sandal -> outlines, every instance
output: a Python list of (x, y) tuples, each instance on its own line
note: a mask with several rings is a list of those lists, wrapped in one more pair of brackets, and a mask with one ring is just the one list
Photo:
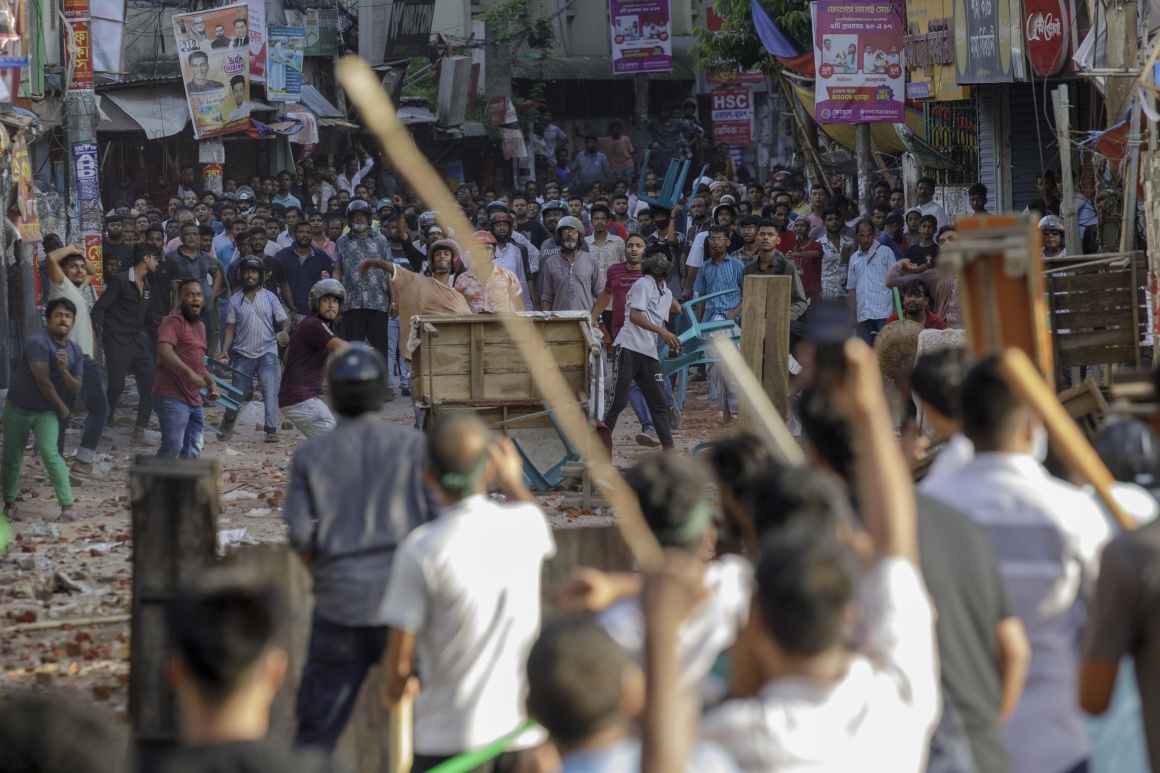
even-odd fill
[(70, 522), (74, 522), (76, 519), (75, 512), (71, 509), (66, 510), (62, 510), (55, 520), (60, 521)]
[(3, 509), (3, 514), (6, 520), (11, 523), (20, 520), (18, 506), (16, 502), (11, 502), (9, 503), (5, 503)]

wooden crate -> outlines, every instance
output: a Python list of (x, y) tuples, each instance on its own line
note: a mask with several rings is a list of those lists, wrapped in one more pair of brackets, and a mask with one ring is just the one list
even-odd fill
[[(473, 404), (479, 406), (537, 402), (543, 399), (534, 379), (532, 368), (548, 368), (550, 361), (526, 364), (517, 345), (499, 318), (491, 315), (420, 317), (420, 346), (412, 358), (413, 383), (419, 402), (434, 409), (443, 404)], [(590, 324), (587, 317), (555, 315), (536, 315), (526, 317), (541, 336), (573, 394), (580, 401), (590, 397)]]

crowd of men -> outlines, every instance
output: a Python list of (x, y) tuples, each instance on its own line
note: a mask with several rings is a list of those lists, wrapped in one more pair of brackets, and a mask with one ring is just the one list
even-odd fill
[[(282, 607), (268, 588), (252, 578), (213, 572), (172, 600), (173, 682), (182, 716), (182, 749), (149, 763), (157, 770), (326, 770), (370, 667), (381, 664), (385, 706), (413, 698), (415, 772), (502, 741), (503, 751), (474, 771), (955, 771), (961, 773), (1087, 773), (1091, 752), (1084, 715), (1108, 709), (1122, 656), (1134, 655), (1150, 759), (1160, 771), (1160, 711), (1151, 591), (1160, 555), (1156, 523), (1118, 537), (1092, 496), (1044, 469), (1040, 420), (1007, 388), (996, 363), (953, 347), (919, 357), (907, 385), (944, 449), (916, 489), (871, 346), (884, 327), (900, 316), (933, 330), (961, 326), (957, 285), (937, 272), (939, 247), (954, 239), (954, 226), (925, 177), (909, 210), (901, 191), (879, 181), (869, 211), (785, 171), (742, 185), (726, 174), (697, 180), (684, 200), (660, 207), (661, 180), (651, 168), (639, 175), (645, 201), (605, 164), (511, 192), (459, 185), (455, 198), (478, 232), (452, 234), (443, 217), (410, 205), (382, 170), (362, 152), (335, 170), (305, 168), (242, 185), (228, 179), (223, 196), (195, 191), (192, 168), (162, 213), (148, 196), (123, 202), (107, 220), (104, 294), (92, 294), (93, 268), (78, 247), (46, 244), (47, 327), (27, 344), (4, 411), (4, 514), (14, 518), (24, 438), (33, 433), (65, 518), (73, 518), (70, 480), (92, 476), (93, 454), (132, 373), (139, 391), (135, 439), (157, 413), (161, 456), (195, 458), (201, 452), (205, 401), (219, 398), (215, 372), (245, 394), (260, 384), (267, 441), (277, 442), (281, 415), (309, 439), (295, 451), (284, 511), (290, 545), (313, 575), (313, 629), (297, 698), (297, 754), (268, 736), (270, 704), (285, 675), (287, 656), (273, 641)], [(680, 349), (684, 304), (717, 335), (738, 336), (745, 276), (790, 276), (791, 369), (806, 382), (795, 404), (810, 466), (784, 468), (757, 436), (737, 430), (720, 436), (701, 455), (649, 454), (625, 473), (648, 528), (666, 551), (662, 565), (623, 574), (580, 569), (559, 593), (559, 606), (577, 611), (542, 620), (540, 573), (556, 550), (549, 521), (526, 486), (516, 448), (468, 415), (447, 414), (422, 431), (376, 419), (384, 402), (410, 394), (411, 318), (421, 314), (582, 311), (603, 331), (612, 375), (605, 427), (631, 405), (641, 425), (636, 442), (671, 450), (682, 420), (661, 362)], [(1160, 512), (1150, 487), (1160, 481), (1160, 443), (1144, 423), (1110, 423), (1098, 447), (1143, 522)], [(711, 364), (721, 426), (733, 429), (739, 396), (727, 372)], [(63, 429), (78, 396), (88, 411), (75, 463), (63, 462)], [(802, 348), (837, 306), (850, 314), (847, 340)], [(1063, 223), (1047, 202), (1041, 222), (1045, 256), (1061, 256)], [(968, 197), (974, 212), (986, 212), (987, 189), (976, 183)], [(470, 238), (489, 266), (469, 265), (462, 246)], [(228, 410), (220, 431), (228, 439), (238, 415)], [(24, 723), (0, 719), (0, 739)]]

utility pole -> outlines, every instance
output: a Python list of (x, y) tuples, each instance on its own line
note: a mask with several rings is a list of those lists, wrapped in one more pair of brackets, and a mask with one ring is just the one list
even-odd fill
[(1070, 123), (1070, 110), (1067, 84), (1061, 84), (1052, 94), (1055, 112), (1057, 139), (1060, 151), (1061, 165), (1062, 204), (1061, 209), (1065, 227), (1065, 250), (1069, 256), (1081, 254), (1081, 249), (1076, 210), (1076, 204), (1072, 171), (1071, 145), (1069, 133)]
[(856, 165), (858, 181), (858, 194), (860, 209), (864, 214), (869, 214), (872, 202), (871, 173), (872, 157), (870, 124), (866, 122), (860, 122), (855, 125), (856, 155)]
[(650, 146), (650, 134), (647, 124), (649, 113), (649, 85), (648, 74), (638, 73), (633, 76), (634, 92), (634, 128), (632, 134), (633, 146), (640, 155), (643, 162), (643, 154)]
[(1138, 0), (1126, 0), (1121, 3), (1110, 3), (1106, 5), (1107, 32), (1106, 38), (1106, 70), (1123, 70), (1123, 75), (1110, 75), (1107, 80), (1107, 129), (1122, 122), (1136, 79), (1138, 43), (1137, 29), (1138, 21)]

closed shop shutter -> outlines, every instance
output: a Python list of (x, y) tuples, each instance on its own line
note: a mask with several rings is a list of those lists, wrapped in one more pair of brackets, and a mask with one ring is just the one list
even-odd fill
[(1009, 88), (1009, 111), (1010, 129), (1012, 210), (1021, 211), (1031, 202), (1039, 197), (1035, 179), (1045, 169), (1052, 169), (1058, 178), (1060, 170), (1058, 146), (1055, 136), (1055, 124), (1050, 91), (1052, 84), (1045, 91), (1043, 81), (1028, 84), (1012, 84)]
[(989, 194), (988, 210), (994, 213), (1002, 211), (1008, 207), (1007, 202), (1009, 198), (1005, 191), (1007, 178), (1006, 169), (1000, 169), (1000, 160), (997, 150), (1003, 143), (998, 141), (999, 124), (1002, 114), (997, 105), (999, 91), (999, 87), (988, 85), (975, 86), (979, 107), (978, 162), (978, 180), (987, 187)]

